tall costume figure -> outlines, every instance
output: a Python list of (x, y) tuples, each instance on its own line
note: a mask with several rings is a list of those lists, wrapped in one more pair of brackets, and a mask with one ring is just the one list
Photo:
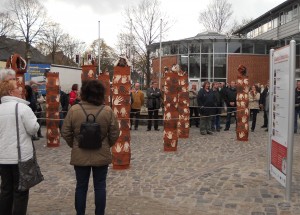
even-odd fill
[(131, 107), (130, 96), (130, 89), (131, 85), (130, 80), (130, 64), (126, 58), (122, 57), (116, 62), (114, 69), (113, 81), (112, 98), (112, 108), (114, 112), (118, 119), (120, 130), (120, 135), (116, 143), (112, 148), (113, 160), (113, 169), (125, 169), (129, 168), (131, 155), (130, 142), (130, 115), (129, 115)]
[(249, 99), (248, 94), (249, 96), (248, 78), (246, 74), (247, 72), (246, 67), (242, 65), (239, 65), (238, 69), (237, 84), (237, 96), (236, 100), (237, 108), (237, 129), (236, 127), (237, 140), (242, 141), (248, 141), (249, 125), (248, 127), (249, 119), (249, 108), (248, 110)]

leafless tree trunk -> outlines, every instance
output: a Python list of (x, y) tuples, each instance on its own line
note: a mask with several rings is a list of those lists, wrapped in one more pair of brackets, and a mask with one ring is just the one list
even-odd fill
[(63, 31), (58, 23), (51, 23), (49, 26), (49, 27), (45, 32), (43, 37), (39, 43), (38, 45), (38, 49), (39, 49), (46, 55), (52, 54), (51, 55), (51, 63), (55, 64), (55, 56), (58, 51), (62, 51), (62, 46), (64, 38), (66, 37)]
[(212, 0), (204, 11), (200, 12), (199, 19), (199, 23), (203, 25), (208, 31), (214, 31), (219, 33), (223, 33), (225, 31), (228, 22), (233, 13), (232, 8), (232, 4), (229, 3), (228, 0)]
[(26, 45), (25, 53), (22, 53), (26, 56), (26, 60), (28, 60), (28, 55), (30, 52), (30, 45), (44, 33), (44, 31), (47, 27), (47, 23), (46, 11), (43, 5), (37, 0), (10, 0), (10, 8), (11, 20), (13, 24), (16, 35), (16, 38), (20, 39), (25, 41)]
[(13, 26), (13, 25), (10, 19), (9, 14), (8, 12), (1, 12), (0, 15), (0, 36), (6, 36), (10, 33)]
[(126, 19), (127, 28), (129, 31), (131, 24), (132, 19), (132, 24), (133, 42), (135, 47), (137, 58), (140, 59), (143, 64), (147, 79), (147, 85), (148, 87), (151, 80), (150, 55), (150, 51), (146, 48), (155, 42), (159, 41), (160, 31), (160, 19), (162, 19), (162, 32), (166, 32), (169, 28), (169, 21), (166, 14), (162, 12), (159, 8), (160, 4), (159, 0), (142, 0), (139, 5), (135, 7), (127, 9), (125, 13)]

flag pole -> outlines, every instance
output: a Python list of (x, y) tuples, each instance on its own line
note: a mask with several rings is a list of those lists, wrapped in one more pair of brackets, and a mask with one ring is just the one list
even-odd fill
[(160, 19), (160, 42), (159, 57), (159, 89), (161, 89), (161, 81), (162, 73), (161, 69), (162, 65), (162, 19)]
[(98, 44), (99, 42), (98, 47), (98, 70), (100, 75), (101, 71), (100, 64), (101, 66), (100, 61), (101, 47), (100, 34), (100, 21), (98, 21)]

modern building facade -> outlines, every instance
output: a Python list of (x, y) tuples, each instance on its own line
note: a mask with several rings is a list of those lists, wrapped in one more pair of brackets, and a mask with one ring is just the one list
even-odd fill
[[(250, 84), (259, 83), (265, 84), (269, 78), (269, 50), (272, 48), (278, 48), (287, 44), (292, 39), (296, 40), (297, 44), (297, 54), (300, 55), (300, 24), (299, 0), (288, 0), (272, 9), (243, 27), (235, 32), (235, 36), (228, 37), (224, 35), (213, 32), (207, 32), (201, 33), (193, 37), (175, 41), (162, 42), (162, 51), (161, 72), (164, 66), (170, 67), (176, 63), (180, 64), (182, 68), (188, 72), (190, 81), (197, 81), (201, 83), (206, 80), (224, 82), (229, 82), (236, 79), (236, 70), (239, 64), (243, 64), (247, 67)], [(152, 56), (153, 79), (159, 79), (159, 67), (160, 63), (159, 52), (160, 44), (156, 43), (149, 46)], [(297, 56), (297, 63), (296, 67), (300, 69), (300, 58)]]

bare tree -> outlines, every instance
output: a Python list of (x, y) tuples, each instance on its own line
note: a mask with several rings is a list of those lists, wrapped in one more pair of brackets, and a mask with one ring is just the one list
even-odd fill
[(10, 33), (13, 26), (13, 25), (10, 19), (9, 14), (8, 12), (0, 12), (0, 36), (6, 36)]
[(51, 61), (54, 65), (56, 63), (55, 60), (55, 56), (58, 51), (62, 51), (63, 42), (66, 37), (66, 36), (58, 23), (52, 23), (48, 26), (50, 27), (46, 30), (45, 30), (43, 38), (40, 40), (38, 46), (37, 44), (37, 48), (44, 54), (47, 55), (51, 54)]
[(230, 28), (227, 33), (229, 35), (231, 35), (236, 31), (242, 27), (246, 25), (252, 21), (254, 19), (250, 18), (244, 18), (240, 21), (238, 21), (235, 19), (232, 24)]
[(223, 33), (225, 31), (228, 22), (233, 13), (232, 6), (233, 5), (228, 2), (228, 0), (212, 0), (209, 4), (206, 9), (201, 12), (200, 13), (198, 21), (201, 24), (209, 31), (214, 31), (219, 33)]
[(75, 39), (68, 34), (64, 34), (64, 36), (62, 42), (61, 48), (65, 56), (66, 56), (71, 59), (75, 59), (75, 55), (80, 53), (84, 53), (84, 52), (86, 48), (85, 42), (83, 42), (79, 40)]
[[(117, 55), (114, 49), (106, 44), (106, 42), (102, 39), (100, 39), (100, 44), (101, 56), (100, 60), (101, 64), (101, 71), (105, 71), (106, 69), (110, 74), (112, 78), (113, 70), (113, 64), (116, 59), (117, 59)], [(99, 39), (95, 39), (97, 40), (94, 40), (90, 47), (88, 51), (86, 51), (86, 54), (90, 54), (94, 57), (96, 62), (98, 62), (98, 55), (99, 55), (98, 51), (99, 43)]]
[(15, 32), (17, 38), (25, 41), (26, 45), (25, 52), (26, 60), (30, 50), (30, 45), (38, 38), (43, 35), (44, 31), (47, 27), (47, 23), (46, 11), (43, 5), (37, 0), (11, 0), (10, 3), (10, 8), (9, 6), (11, 16), (11, 20), (13, 24)]
[(147, 80), (147, 86), (149, 86), (151, 76), (150, 59), (150, 50), (146, 48), (155, 42), (159, 41), (160, 31), (160, 19), (162, 19), (162, 32), (166, 32), (169, 28), (169, 21), (166, 13), (163, 13), (160, 9), (160, 4), (159, 0), (142, 0), (138, 6), (126, 9), (125, 14), (126, 18), (127, 30), (129, 30), (131, 25), (132, 20), (132, 28), (133, 38), (132, 38), (135, 48), (136, 54), (138, 59), (141, 59), (141, 63), (143, 63), (144, 70), (146, 74)]

